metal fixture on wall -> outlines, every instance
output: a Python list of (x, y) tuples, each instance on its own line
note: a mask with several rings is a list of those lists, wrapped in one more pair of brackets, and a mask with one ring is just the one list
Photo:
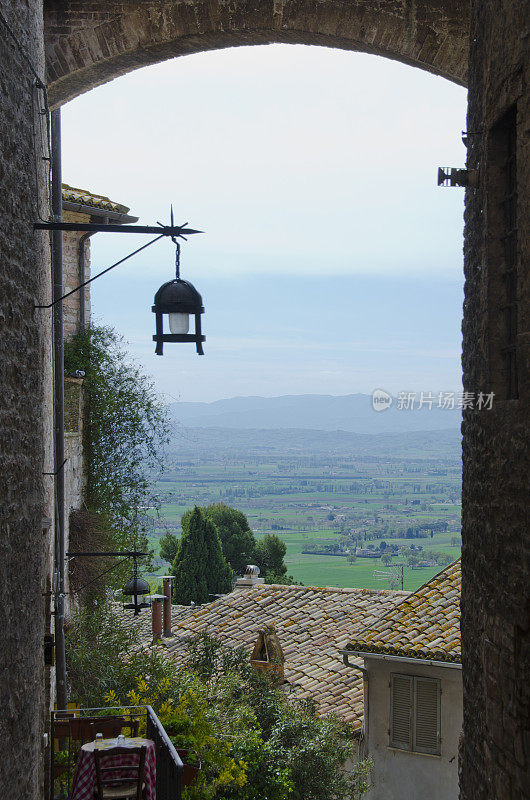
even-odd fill
[(437, 185), (447, 187), (465, 187), (476, 188), (478, 185), (478, 170), (473, 169), (469, 169), (449, 167), (438, 167)]
[[(189, 281), (180, 278), (180, 244), (175, 237), (171, 237), (176, 247), (175, 265), (176, 275), (175, 279), (164, 283), (155, 294), (152, 310), (156, 316), (156, 334), (152, 337), (156, 344), (155, 354), (163, 356), (163, 342), (191, 342), (196, 344), (196, 349), (199, 356), (204, 354), (202, 344), (205, 340), (201, 330), (201, 316), (204, 312), (201, 295)], [(164, 325), (163, 321), (165, 313), (168, 315), (169, 333), (164, 333)], [(189, 334), (190, 315), (194, 315), (194, 333)], [(171, 209), (171, 225), (173, 225), (173, 209)]]
[[(133, 575), (129, 580), (123, 590), (124, 602), (123, 600), (123, 608), (134, 610), (134, 615), (137, 616), (143, 608), (148, 608), (151, 604), (146, 600), (146, 596), (150, 594), (150, 587), (146, 580), (138, 575), (138, 566), (136, 558), (134, 560), (134, 570)], [(132, 597), (133, 601), (129, 603), (125, 602), (125, 597)]]
[[(65, 606), (65, 495), (64, 466), (66, 462), (64, 454), (64, 375), (63, 300), (75, 293), (162, 238), (168, 236), (177, 244), (177, 238), (202, 232), (183, 225), (174, 227), (171, 208), (171, 226), (142, 226), (105, 223), (65, 223), (62, 219), (61, 130), (61, 118), (59, 109), (51, 113), (50, 135), (51, 143), (51, 192), (52, 220), (36, 222), (33, 230), (50, 230), (52, 243), (52, 299), (50, 303), (35, 305), (38, 309), (53, 309), (54, 393), (54, 470), (43, 474), (53, 475), (55, 482), (55, 537), (53, 579), (55, 655), (56, 659), (56, 694), (57, 708), (64, 711), (67, 707), (67, 685), (64, 628)], [(81, 239), (80, 270), (83, 266), (85, 240), (90, 234), (98, 232), (156, 234), (154, 239), (100, 272), (68, 292), (63, 294), (62, 235), (66, 231), (81, 232), (87, 235)], [(84, 299), (81, 295), (80, 319), (83, 327), (84, 319)], [(138, 595), (134, 594), (134, 607), (137, 614)], [(187, 341), (187, 339), (172, 338), (166, 341)], [(198, 342), (197, 353), (203, 351)], [(205, 338), (199, 333), (201, 344)]]
[(150, 603), (145, 600), (145, 596), (150, 594), (150, 587), (146, 580), (138, 575), (138, 558), (143, 557), (148, 555), (148, 553), (135, 550), (132, 551), (93, 551), (87, 552), (71, 551), (66, 554), (69, 558), (80, 557), (122, 557), (122, 560), (99, 575), (95, 580), (97, 580), (105, 574), (119, 566), (125, 560), (129, 558), (133, 558), (134, 567), (132, 576), (126, 584), (122, 591), (124, 597), (133, 597), (133, 603), (126, 603), (124, 598), (122, 605), (124, 609), (133, 609), (136, 616), (144, 608), (150, 607)]
[[(180, 278), (180, 248), (179, 237), (185, 240), (188, 235), (202, 232), (188, 227), (186, 222), (183, 226), (175, 226), (171, 206), (171, 224), (167, 227), (158, 222), (158, 226), (121, 225), (89, 223), (63, 223), (58, 211), (54, 222), (40, 222), (34, 224), (34, 230), (50, 230), (55, 240), (60, 238), (62, 242), (61, 232), (68, 231), (84, 232), (88, 234), (99, 232), (126, 233), (157, 233), (156, 237), (144, 245), (64, 294), (55, 292), (53, 300), (48, 304), (36, 305), (35, 308), (53, 308), (67, 298), (164, 237), (170, 237), (176, 247), (176, 278), (163, 284), (155, 295), (152, 311), (156, 313), (156, 333), (153, 339), (157, 344), (156, 355), (163, 355), (163, 343), (191, 342), (196, 343), (197, 354), (204, 355), (202, 344), (205, 340), (201, 327), (201, 316), (204, 312), (201, 295), (190, 282)], [(163, 314), (168, 314), (170, 333), (163, 334)], [(190, 313), (195, 316), (195, 330), (193, 334), (188, 334)], [(62, 291), (62, 272), (60, 293)], [(54, 284), (58, 288), (57, 279)]]

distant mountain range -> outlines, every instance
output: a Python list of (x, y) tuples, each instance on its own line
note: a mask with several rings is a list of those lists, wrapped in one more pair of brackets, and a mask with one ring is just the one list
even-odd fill
[(459, 431), (461, 419), (461, 409), (448, 410), (437, 408), (435, 401), (431, 410), (427, 407), (411, 410), (399, 409), (395, 398), (390, 408), (377, 412), (373, 410), (371, 395), (352, 394), (343, 396), (319, 395), (290, 395), (268, 398), (254, 396), (233, 398), (206, 403), (174, 403), (169, 406), (172, 419), (186, 428), (221, 428), (244, 429), (297, 429), (329, 431), (344, 431), (362, 434), (378, 434), (449, 430)]

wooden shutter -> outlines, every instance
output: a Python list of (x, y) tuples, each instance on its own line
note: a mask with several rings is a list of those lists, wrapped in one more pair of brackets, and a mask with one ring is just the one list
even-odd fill
[(421, 753), (440, 754), (440, 680), (415, 677), (414, 682), (414, 705), (413, 750)]
[(390, 746), (396, 748), (410, 750), (412, 747), (412, 714), (413, 692), (413, 678), (409, 676), (396, 674), (391, 674), (391, 700), (390, 723)]

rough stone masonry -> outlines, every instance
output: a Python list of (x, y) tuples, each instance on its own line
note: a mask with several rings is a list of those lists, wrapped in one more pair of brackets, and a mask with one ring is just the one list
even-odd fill
[(520, 800), (530, 797), (530, 303), (529, 243), (530, 127), (529, 83), (530, 9), (528, 1), (473, 2), (472, 7), (468, 121), (468, 167), (479, 170), (479, 188), (467, 190), (465, 220), (465, 286), (463, 362), (464, 384), (466, 391), (494, 391), (496, 396), (491, 413), (466, 412), (463, 427), (462, 633), (464, 696), (464, 736), (460, 762), (461, 796), (467, 800)]
[[(48, 216), (42, 145), (35, 143), (34, 124), (44, 97), (35, 88), (33, 74), (5, 26), (0, 24), (0, 364), (0, 582), (3, 591), (0, 606), (0, 739), (3, 749), (1, 772), (2, 791), (17, 799), (41, 797), (44, 762), (44, 723), (46, 715), (46, 680), (43, 652), (48, 564), (51, 479), (42, 473), (53, 468), (50, 447), (51, 424), (50, 387), (50, 314), (34, 310), (34, 306), (50, 295), (49, 261), (44, 238), (32, 231), (37, 212)], [(15, 3), (0, 1), (0, 11), (40, 76), (44, 77), (44, 59), (41, 3), (36, 0)]]
[[(529, 153), (529, 0), (471, 0), (471, 40), (468, 33), (469, 5), (463, 0), (320, 0), (215, 1), (48, 0), (44, 5), (46, 23), (47, 79), (56, 105), (132, 69), (181, 54), (227, 46), (278, 41), (334, 46), (394, 57), (462, 83), (466, 81), (469, 43), (468, 167), (479, 169), (479, 188), (467, 190), (465, 221), (464, 383), (467, 391), (495, 391), (494, 411), (467, 414), (464, 423), (462, 632), (464, 675), (464, 730), (460, 769), (463, 800), (523, 800), (529, 797), (530, 721), (529, 475), (530, 299), (528, 220)], [(44, 761), (42, 723), (47, 705), (42, 657), (48, 542), (43, 520), (50, 516), (49, 480), (41, 474), (50, 464), (49, 318), (33, 313), (33, 304), (50, 292), (46, 251), (32, 231), (37, 198), (45, 209), (45, 184), (34, 144), (34, 99), (32, 77), (4, 28), (0, 36), (0, 180), (0, 322), (2, 334), (0, 356), (0, 503), (1, 507), (0, 570), (4, 589), (0, 613), (2, 665), (0, 736), (10, 755), (3, 760), (2, 776), (13, 800), (38, 798)], [(43, 69), (42, 3), (38, 0), (0, 1), (0, 9), (39, 71)]]

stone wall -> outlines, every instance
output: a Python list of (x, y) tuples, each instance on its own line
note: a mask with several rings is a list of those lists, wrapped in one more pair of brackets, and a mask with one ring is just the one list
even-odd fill
[[(464, 424), (462, 630), (463, 634), (464, 720), (460, 788), (464, 800), (522, 800), (529, 796), (530, 718), (529, 478), (530, 302), (528, 209), (530, 109), (528, 95), (529, 8), (526, 0), (472, 0), (471, 45), (469, 68), (469, 167), (480, 167), (479, 189), (467, 192), (465, 248), (464, 379), (466, 391), (494, 391), (498, 397), (492, 412), (466, 413)], [(41, 143), (35, 150), (34, 125), (41, 103), (26, 62), (0, 22), (0, 183), (0, 323), (2, 332), (0, 414), (0, 575), (5, 596), (0, 608), (2, 679), (0, 693), (0, 738), (9, 757), (3, 760), (2, 780), (14, 800), (42, 797), (43, 735), (48, 677), (43, 665), (42, 637), (46, 626), (53, 479), (42, 474), (53, 469), (51, 442), (50, 313), (33, 307), (50, 297), (48, 237), (35, 235), (31, 226), (38, 213), (47, 216)], [(47, 0), (48, 75), (56, 104), (129, 70), (176, 55), (227, 46), (278, 41), (326, 45), (377, 53), (428, 69), (462, 83), (466, 80), (468, 28), (467, 3), (456, 0), (409, 0), (396, 4), (364, 0), (308, 2), (297, 0), (248, 4), (242, 0), (211, 2), (104, 2), (100, 0)], [(41, 0), (0, 1), (0, 10), (38, 71), (43, 74)], [(516, 166), (515, 238), (508, 228), (510, 182), (503, 165), (513, 150)]]
[[(83, 437), (83, 380), (65, 376), (64, 394), (65, 422), (65, 456), (67, 460), (65, 466), (65, 551), (70, 550), (70, 512), (82, 508), (84, 488), (86, 481), (84, 470)], [(67, 618), (71, 612), (73, 598), (67, 596), (65, 604), (65, 611)], [(69, 580), (69, 570), (67, 567), (65, 577), (67, 593), (70, 587)]]
[(468, 167), (480, 169), (478, 189), (467, 191), (465, 219), (465, 295), (463, 368), (466, 391), (495, 391), (494, 409), (490, 412), (466, 413), (464, 422), (463, 483), (462, 619), (464, 698), (464, 734), (461, 752), (461, 797), (467, 800), (520, 800), (530, 797), (530, 510), (530, 290), (528, 221), (530, 217), (528, 190), (530, 183), (530, 116), (529, 83), (530, 9), (527, 0), (473, 0), (469, 74)]
[(329, 46), (381, 55), (420, 67), (462, 84), (466, 82), (468, 47), (469, 3), (465, 0), (347, 0), (262, 0), (255, 2), (243, 0), (91, 0), (47, 0), (45, 5), (47, 65), (52, 103), (61, 104), (94, 87), (137, 68), (181, 55), (233, 46), (282, 42)]
[[(82, 232), (70, 231), (63, 233), (63, 284), (64, 294), (70, 291), (80, 284), (79, 265), (79, 253), (80, 243), (84, 238), (85, 256), (85, 280), (90, 277), (90, 241)], [(79, 330), (80, 304), (80, 295), (77, 291), (63, 302), (63, 315), (64, 336), (65, 340), (70, 338)], [(90, 215), (67, 211), (63, 211), (63, 222), (74, 222), (87, 223), (91, 221)], [(85, 317), (87, 324), (90, 317), (90, 286), (86, 286), (85, 291)]]
[[(83, 451), (83, 380), (65, 376), (65, 456), (66, 460), (64, 477), (65, 483), (65, 552), (69, 550), (69, 522), (70, 512), (82, 506), (85, 481)], [(79, 266), (80, 245), (85, 247), (84, 280), (90, 278), (90, 241), (83, 232), (69, 231), (63, 233), (63, 292), (67, 293), (79, 285), (81, 281)], [(65, 342), (80, 330), (80, 306), (81, 296), (78, 291), (63, 301), (63, 333)], [(86, 223), (91, 221), (90, 215), (63, 210), (63, 221)], [(88, 325), (90, 318), (90, 286), (85, 287), (84, 300), (85, 320)], [(65, 604), (65, 611), (67, 618), (72, 608), (71, 599), (67, 596)], [(65, 575), (66, 590), (69, 591), (69, 571), (67, 567)]]
[[(65, 552), (69, 551), (69, 517), (72, 510), (81, 508), (85, 483), (83, 449), (83, 381), (70, 377), (65, 377), (65, 456), (66, 460), (64, 477), (65, 483)], [(80, 245), (85, 247), (85, 280), (90, 277), (90, 241), (82, 232), (70, 231), (63, 233), (63, 290), (65, 294), (80, 285), (79, 259)], [(80, 293), (76, 292), (63, 301), (63, 330), (65, 342), (80, 330)], [(90, 215), (63, 210), (63, 222), (91, 222)], [(84, 302), (86, 324), (90, 319), (90, 285), (85, 290)], [(68, 595), (65, 602), (65, 613), (68, 618), (72, 607), (71, 599)], [(66, 592), (69, 590), (69, 571), (68, 566), (65, 573)]]
[[(0, 21), (0, 92), (2, 107), (0, 118), (0, 325), (2, 340), (0, 355), (0, 579), (2, 598), (0, 605), (0, 740), (2, 744), (2, 790), (15, 800), (35, 800), (42, 797), (46, 688), (49, 676), (44, 667), (43, 646), (48, 601), (43, 593), (50, 588), (46, 580), (50, 547), (51, 493), (52, 479), (42, 473), (54, 469), (51, 448), (50, 311), (34, 310), (34, 305), (50, 299), (49, 238), (32, 231), (38, 213), (48, 216), (42, 156), (46, 154), (40, 141), (34, 142), (34, 122), (42, 105), (42, 93), (36, 90), (28, 64)], [(0, 0), (0, 10), (38, 73), (44, 78), (44, 64), (41, 2), (30, 0), (16, 3)]]

